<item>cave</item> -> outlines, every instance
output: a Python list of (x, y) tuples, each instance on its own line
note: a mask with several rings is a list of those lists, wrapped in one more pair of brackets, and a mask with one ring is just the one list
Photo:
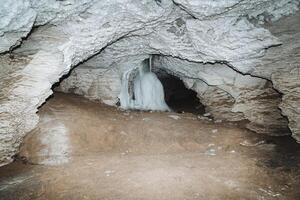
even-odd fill
[(164, 89), (165, 96), (165, 100), (167, 104), (170, 108), (173, 111), (177, 113), (192, 113), (196, 115), (201, 115), (205, 114), (205, 106), (202, 104), (197, 96), (197, 92), (187, 88), (184, 84), (182, 80), (175, 76), (165, 72), (163, 73), (158, 73), (158, 77), (162, 84)]
[(299, 0), (214, 1), (182, 0), (162, 0), (122, 1), (28, 0), (0, 1), (0, 57), (0, 199), (56, 199), (114, 199), (118, 200), (137, 199), (151, 200), (158, 199), (171, 200), (194, 199), (204, 200), (225, 199), (282, 199), (291, 200), (300, 199), (300, 156), (300, 23)]

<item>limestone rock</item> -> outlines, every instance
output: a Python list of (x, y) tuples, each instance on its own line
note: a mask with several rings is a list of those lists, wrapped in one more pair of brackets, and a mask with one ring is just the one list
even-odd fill
[(279, 0), (275, 1), (271, 0), (263, 0), (265, 1), (257, 0), (247, 1), (239, 0), (221, 0), (217, 1), (205, 0), (201, 1), (195, 0), (174, 0), (174, 2), (193, 16), (201, 20), (209, 18), (213, 18), (230, 17), (240, 15), (248, 15), (249, 17), (261, 19), (261, 17), (266, 17), (271, 18), (268, 20), (278, 20), (281, 16), (286, 16), (293, 13), (298, 10), (299, 0)]
[(36, 12), (37, 13), (37, 17), (35, 22), (35, 26), (38, 26), (48, 24), (58, 24), (60, 23), (67, 18), (70, 18), (75, 15), (79, 15), (84, 18), (86, 14), (87, 16), (88, 14), (84, 12), (95, 3), (92, 0), (42, 0), (30, 0), (31, 6)]
[(111, 68), (113, 69), (89, 68), (79, 67), (74, 70), (69, 77), (60, 83), (59, 88), (55, 89), (58, 91), (62, 91), (68, 93), (72, 93), (84, 96), (89, 99), (94, 100), (99, 100), (106, 104), (113, 106), (118, 102), (118, 96), (120, 92), (121, 85), (121, 81), (120, 74), (117, 69)]
[[(234, 105), (235, 101), (235, 99), (229, 94), (223, 90), (215, 86), (208, 86), (206, 90), (201, 93), (197, 93), (200, 101), (205, 107), (206, 113), (211, 113), (214, 118), (218, 120), (229, 121), (241, 121), (246, 119), (243, 112), (233, 112), (232, 109)], [(198, 80), (195, 84), (191, 89), (192, 89), (198, 92), (200, 87), (204, 87), (203, 86), (199, 86)]]
[(11, 48), (20, 44), (22, 38), (26, 37), (31, 30), (35, 20), (36, 16), (36, 12), (30, 7), (31, 5), (29, 0), (16, 0), (14, 1), (0, 0), (0, 53), (2, 53), (10, 50)]
[(278, 108), (281, 101), (280, 96), (272, 87), (269, 82), (263, 79), (247, 75), (243, 75), (225, 65), (219, 64), (210, 64), (194, 63), (169, 57), (161, 57), (155, 60), (156, 64), (174, 75), (191, 79), (196, 80), (196, 83), (203, 80), (209, 87), (201, 91), (202, 84), (189, 87), (198, 93), (199, 98), (204, 105), (208, 107), (208, 111), (212, 113), (215, 118), (232, 121), (247, 119), (251, 123), (246, 126), (255, 132), (273, 135), (285, 135), (289, 134), (286, 119), (281, 114)]
[(245, 70), (243, 72), (257, 76), (266, 78), (272, 81), (275, 89), (282, 93), (282, 101), (280, 105), (283, 115), (287, 116), (289, 122), (289, 126), (292, 131), (294, 138), (300, 141), (300, 121), (299, 117), (300, 99), (299, 86), (300, 88), (300, 27), (299, 23), (300, 19), (300, 14), (298, 14), (285, 18), (267, 26), (271, 33), (278, 37), (282, 43), (282, 45), (268, 49), (265, 56), (260, 58), (252, 59), (239, 63), (234, 64), (237, 66), (243, 65)]

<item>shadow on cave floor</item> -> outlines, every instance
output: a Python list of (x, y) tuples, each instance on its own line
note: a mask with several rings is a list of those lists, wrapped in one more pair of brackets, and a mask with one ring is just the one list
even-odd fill
[(155, 199), (166, 200), (198, 199), (202, 200), (213, 199), (231, 200), (240, 199), (293, 200), (300, 199), (300, 145), (289, 137), (272, 137), (260, 135), (246, 130), (237, 124), (223, 123), (215, 123), (206, 119), (199, 119), (194, 114), (186, 113), (124, 111), (88, 100), (72, 94), (54, 93), (53, 97), (39, 111), (40, 121), (37, 127), (26, 136), (16, 162), (0, 168), (0, 199), (11, 200), (20, 199), (24, 200), (39, 199), (61, 200), (68, 199), (140, 199), (151, 200)]

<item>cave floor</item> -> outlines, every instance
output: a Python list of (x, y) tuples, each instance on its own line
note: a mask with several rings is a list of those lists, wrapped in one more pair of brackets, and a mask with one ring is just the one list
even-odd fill
[(21, 152), (14, 163), (0, 168), (0, 199), (51, 199), (55, 200), (66, 199), (102, 199), (113, 200), (122, 199), (177, 200), (201, 199), (205, 200), (262, 199), (300, 199), (300, 145), (296, 143), (289, 137), (276, 138), (259, 135), (241, 128), (239, 124), (234, 124), (210, 121), (206, 118), (187, 113), (182, 114), (153, 112), (125, 111), (87, 100), (81, 97), (69, 94), (55, 93), (39, 111), (40, 122), (37, 128), (27, 135), (21, 148)]

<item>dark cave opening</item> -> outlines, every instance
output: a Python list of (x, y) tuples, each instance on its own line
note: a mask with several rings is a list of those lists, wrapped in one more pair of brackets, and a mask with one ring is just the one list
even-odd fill
[(162, 76), (158, 74), (158, 78), (159, 78), (163, 86), (165, 95), (165, 100), (167, 104), (174, 112), (181, 113), (187, 112), (188, 113), (192, 113), (197, 115), (201, 115), (205, 113), (205, 109), (204, 105), (200, 102), (196, 92), (190, 89), (186, 88), (182, 80), (181, 80), (177, 77), (169, 74), (165, 75)]

